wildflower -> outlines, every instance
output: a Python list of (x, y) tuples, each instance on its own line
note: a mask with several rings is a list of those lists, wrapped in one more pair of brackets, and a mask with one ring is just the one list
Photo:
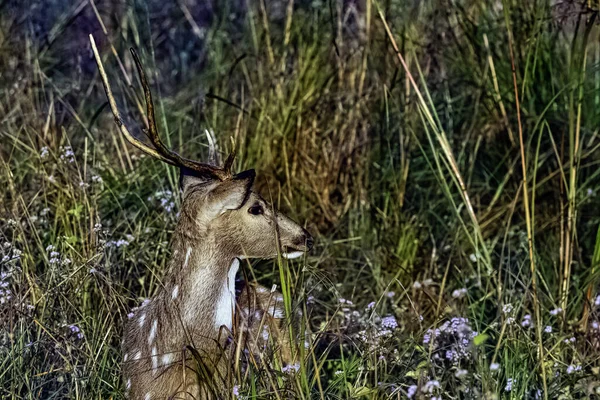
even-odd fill
[(79, 183), (79, 187), (84, 189), (89, 187), (89, 184), (83, 181), (80, 181)]
[(580, 365), (575, 366), (573, 365), (569, 365), (566, 370), (567, 374), (573, 374), (574, 372), (578, 372), (582, 369)]
[(513, 324), (515, 320), (516, 319), (512, 317), (508, 317), (506, 320), (506, 324), (509, 325)]
[(131, 312), (127, 314), (127, 318), (130, 319), (134, 317), (134, 313), (132, 312)]
[(46, 247), (46, 251), (49, 252), (50, 252), (56, 249), (55, 246), (51, 245), (49, 245)]
[(349, 300), (343, 298), (339, 298), (338, 301), (342, 304), (353, 305), (353, 302)]
[(417, 391), (418, 388), (417, 385), (411, 385), (407, 390), (407, 397), (410, 399), (412, 399), (415, 395)]
[(426, 393), (433, 393), (435, 389), (440, 387), (440, 382), (436, 380), (433, 380), (426, 382), (423, 388), (423, 392)]
[(477, 256), (473, 253), (469, 255), (469, 260), (470, 258), (471, 262), (475, 263), (477, 260)]
[(383, 328), (394, 329), (398, 327), (398, 324), (394, 316), (387, 316), (383, 318), (381, 322), (381, 325)]
[(290, 374), (291, 373), (297, 372), (301, 366), (297, 363), (294, 364), (291, 364), (283, 367), (282, 370), (282, 372)]
[(429, 344), (431, 340), (431, 333), (429, 329), (424, 335), (423, 340), (423, 344)]
[(78, 326), (74, 325), (70, 325), (68, 326), (71, 332), (75, 334), (78, 339), (82, 339), (83, 337), (83, 333)]
[(338, 376), (339, 375), (343, 374), (344, 372), (341, 370), (336, 370), (334, 373), (334, 375)]
[(563, 309), (559, 307), (560, 308), (556, 308), (550, 311), (550, 315), (555, 316), (562, 312), (563, 310)]
[(412, 286), (415, 289), (420, 289), (422, 288), (422, 284), (418, 281), (415, 281)]
[(385, 295), (389, 298), (393, 298), (395, 296), (395, 292), (393, 291), (387, 291)]
[(455, 377), (459, 379), (464, 377), (468, 375), (468, 371), (464, 369), (458, 369), (455, 373)]
[(62, 153), (60, 156), (60, 159), (65, 162), (71, 163), (75, 162), (75, 156), (71, 146), (61, 146), (60, 149)]
[(367, 305), (367, 309), (371, 309), (375, 307), (376, 303), (375, 302), (371, 302)]
[(98, 232), (102, 230), (102, 224), (100, 223), (96, 223), (93, 228), (94, 232)]
[(544, 330), (545, 333), (552, 333), (552, 327), (548, 325), (548, 326), (545, 327)]
[(233, 395), (237, 397), (239, 396), (239, 387), (238, 385), (234, 385), (232, 391)]
[(491, 363), (490, 366), (490, 371), (494, 372), (499, 370), (500, 366), (498, 363)]
[(516, 380), (512, 378), (508, 378), (507, 381), (504, 391), (509, 392), (512, 390), (513, 386), (513, 385), (516, 381)]
[(452, 292), (452, 297), (455, 298), (460, 298), (464, 297), (465, 294), (467, 294), (467, 289), (465, 288), (460, 288), (462, 289), (457, 289)]
[(92, 178), (92, 182), (100, 184), (103, 183), (103, 179), (100, 176), (96, 175), (92, 175), (91, 180)]
[(531, 316), (530, 314), (526, 314), (523, 318), (522, 323), (521, 321), (521, 326), (524, 327), (529, 327), (531, 324)]
[(600, 295), (599, 295), (595, 298), (594, 305), (596, 306), (600, 306)]
[(55, 182), (56, 184), (56, 179), (53, 175), (49, 175), (47, 178), (49, 182), (54, 184)]
[(46, 146), (45, 146), (40, 149), (40, 157), (43, 159), (47, 158), (49, 154), (49, 148)]
[(423, 281), (423, 285), (425, 286), (429, 286), (433, 284), (434, 283), (432, 279), (428, 278)]
[(563, 341), (567, 344), (571, 343), (575, 343), (576, 342), (576, 338), (574, 337), (570, 337), (572, 338), (568, 338)]
[(96, 269), (92, 267), (93, 268), (90, 268), (89, 272), (90, 274), (94, 274), (98, 271)]
[(597, 330), (600, 328), (600, 325), (598, 321), (592, 321), (592, 324), (591, 322), (592, 329)]
[(513, 311), (513, 307), (512, 304), (508, 303), (503, 306), (502, 311), (504, 314), (508, 314), (512, 312)]

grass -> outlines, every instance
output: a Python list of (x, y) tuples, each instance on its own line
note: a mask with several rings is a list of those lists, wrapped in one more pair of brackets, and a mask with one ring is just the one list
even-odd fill
[(122, 398), (120, 335), (130, 310), (158, 291), (180, 202), (177, 170), (143, 156), (123, 141), (112, 120), (86, 37), (94, 33), (119, 105), (132, 132), (139, 135), (141, 97), (128, 49), (135, 46), (150, 73), (161, 131), (172, 147), (188, 157), (202, 159), (207, 155), (205, 128), (213, 129), (224, 152), (237, 147), (236, 169), (257, 168), (257, 189), (316, 236), (316, 248), (301, 263), (255, 262), (246, 271), (263, 285), (283, 288), (287, 310), (305, 309), (299, 330), (307, 333), (308, 347), (298, 346), (301, 357), (297, 372), (283, 372), (275, 365), (238, 374), (239, 397), (320, 399), (399, 398), (593, 398), (600, 395), (600, 296), (600, 168), (600, 44), (596, 2), (443, 1), (439, 2), (366, 2), (357, 9), (343, 2), (249, 3), (240, 9), (232, 3), (209, 12), (183, 2), (159, 6), (158, 2), (111, 4), (83, 3), (49, 9), (43, 21), (27, 6), (0, 2), (0, 186), (1, 249), (0, 279), (0, 398)]

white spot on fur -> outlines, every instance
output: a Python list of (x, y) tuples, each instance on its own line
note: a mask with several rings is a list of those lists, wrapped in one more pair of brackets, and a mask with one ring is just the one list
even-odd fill
[(153, 368), (152, 374), (155, 375), (157, 371), (159, 358), (157, 354), (158, 353), (157, 350), (156, 346), (153, 346), (151, 351), (152, 365), (152, 370)]
[(186, 253), (186, 255), (184, 263), (183, 268), (186, 268), (188, 264), (189, 260), (192, 250), (192, 248), (190, 247), (188, 247)]
[(148, 342), (149, 346), (153, 342), (157, 332), (157, 326), (158, 322), (157, 319), (154, 319), (152, 325), (148, 338)]
[(173, 354), (171, 353), (167, 353), (162, 356), (162, 364), (163, 366), (168, 365), (172, 362), (173, 358)]
[(138, 351), (135, 355), (133, 359), (136, 360), (137, 360), (141, 359), (142, 355), (141, 351)]
[(126, 383), (126, 388), (128, 391), (131, 387), (131, 379), (128, 379)]
[(151, 400), (151, 396), (149, 392), (147, 393), (146, 394), (144, 398), (144, 400)]
[(300, 257), (305, 253), (301, 251), (293, 251), (295, 252), (287, 253), (282, 253), (282, 256), (287, 259), (294, 259)]
[(124, 356), (123, 360), (126, 362), (128, 359), (128, 353), (125, 353)]
[(277, 307), (273, 307), (273, 312), (269, 312), (269, 314), (271, 314), (273, 318), (279, 318), (277, 319), (284, 318), (284, 314), (282, 309)]
[(235, 277), (238, 270), (240, 262), (237, 258), (235, 258), (229, 270), (227, 280), (224, 284), (221, 291), (220, 297), (217, 304), (215, 316), (215, 321), (216, 329), (223, 325), (230, 329), (232, 328), (232, 322), (234, 310), (235, 294)]
[(142, 314), (139, 319), (139, 326), (142, 327), (143, 327), (145, 320), (146, 314)]
[(267, 291), (267, 289), (266, 288), (262, 286), (258, 286), (256, 289), (257, 292), (260, 293), (266, 293)]
[(176, 285), (173, 290), (172, 293), (172, 298), (173, 300), (177, 298), (179, 290), (179, 286), (177, 285)]

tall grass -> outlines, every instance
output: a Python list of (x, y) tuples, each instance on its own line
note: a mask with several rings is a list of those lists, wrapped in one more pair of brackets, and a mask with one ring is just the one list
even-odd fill
[(0, 264), (0, 398), (122, 398), (120, 335), (129, 311), (159, 290), (180, 203), (177, 170), (143, 156), (124, 141), (114, 126), (87, 42), (89, 32), (95, 36), (127, 126), (142, 127), (143, 103), (127, 48), (135, 46), (151, 74), (160, 129), (172, 148), (191, 158), (206, 158), (205, 127), (215, 131), (222, 151), (239, 150), (235, 168), (255, 167), (259, 173), (258, 191), (316, 235), (316, 248), (301, 263), (257, 262), (246, 266), (246, 276), (284, 291), (287, 313), (304, 310), (300, 326), (290, 325), (290, 338), (302, 331), (307, 343), (298, 343), (298, 369), (275, 364), (236, 371), (237, 398), (508, 398), (581, 398), (599, 395), (600, 280), (600, 113), (600, 48), (597, 6), (594, 2), (443, 1), (409, 3), (399, 2), (250, 2), (240, 9), (233, 1), (208, 12), (194, 2), (83, 3), (52, 9), (40, 21), (31, 5), (0, 3), (0, 120), (2, 260)]

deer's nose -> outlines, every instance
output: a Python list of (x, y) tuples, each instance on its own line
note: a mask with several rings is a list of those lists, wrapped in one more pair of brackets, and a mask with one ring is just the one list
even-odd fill
[(313, 249), (312, 248), (314, 244), (314, 240), (312, 236), (309, 232), (304, 229), (304, 243), (307, 249), (307, 251), (311, 249)]

